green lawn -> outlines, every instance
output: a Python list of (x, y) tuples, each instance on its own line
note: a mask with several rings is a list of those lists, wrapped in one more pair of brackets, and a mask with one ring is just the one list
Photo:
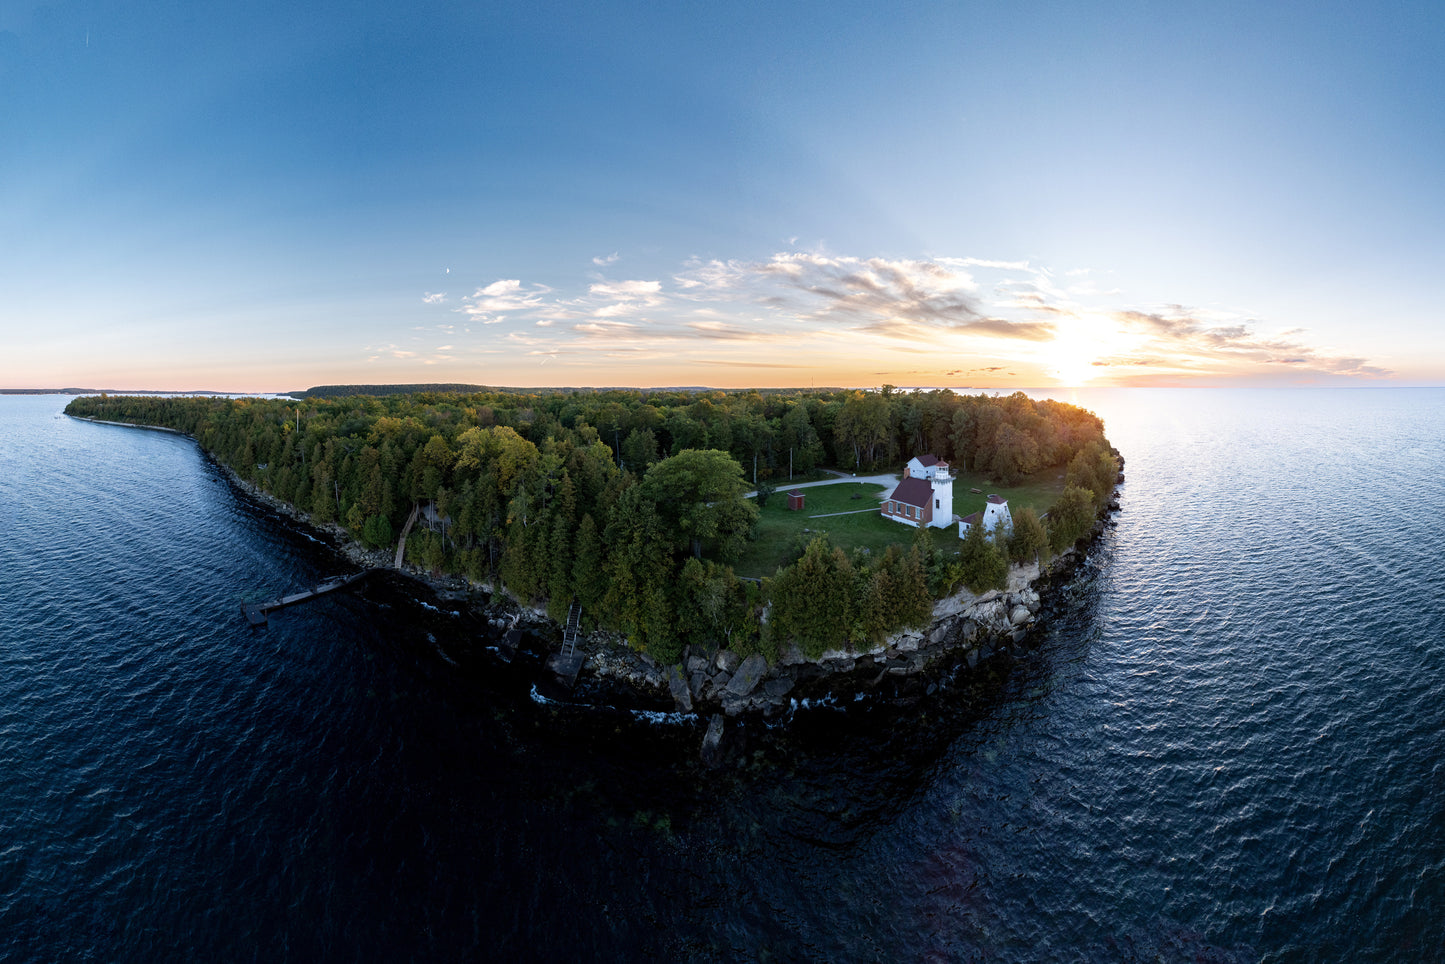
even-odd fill
[[(1008, 501), (1011, 513), (1016, 513), (1020, 508), (1031, 506), (1042, 516), (1054, 503), (1063, 491), (1065, 470), (1060, 466), (1044, 470), (1026, 478), (1018, 486), (1004, 487), (988, 481), (986, 476), (970, 473), (956, 473), (953, 501), (955, 514), (964, 516), (983, 509), (987, 494), (998, 494)], [(973, 493), (972, 488), (977, 488), (981, 492)]]
[[(752, 577), (771, 576), (787, 559), (797, 536), (826, 533), (832, 543), (848, 551), (863, 545), (873, 553), (882, 553), (891, 544), (911, 545), (915, 530), (911, 527), (883, 518), (878, 507), (889, 490), (876, 485), (841, 481), (837, 484), (803, 489), (805, 510), (788, 511), (785, 485), (780, 487), (760, 513), (758, 536), (734, 565), (737, 575)], [(963, 473), (954, 484), (954, 512), (962, 517), (983, 508), (986, 494), (999, 494), (1008, 500), (1012, 512), (1029, 505), (1041, 514), (1051, 506), (1063, 489), (1063, 469), (1056, 468), (1043, 471), (1010, 488), (990, 484), (984, 477)], [(958, 548), (957, 527), (933, 530), (934, 544), (949, 552)]]
[[(757, 540), (750, 544), (741, 559), (733, 565), (738, 575), (754, 577), (771, 576), (786, 559), (797, 535), (826, 532), (834, 544), (850, 550), (857, 546), (867, 546), (871, 551), (882, 552), (891, 542), (910, 543), (913, 532), (912, 528), (884, 519), (879, 512), (880, 498), (887, 491), (880, 486), (853, 482), (803, 489), (805, 510), (788, 511), (786, 489), (780, 488), (760, 511)], [(839, 512), (856, 513), (819, 519), (812, 516)]]

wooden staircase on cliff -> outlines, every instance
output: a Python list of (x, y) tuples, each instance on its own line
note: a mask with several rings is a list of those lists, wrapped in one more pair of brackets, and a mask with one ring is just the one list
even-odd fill
[(403, 564), (406, 540), (410, 531), (417, 520), (421, 509), (420, 504), (416, 504), (411, 512), (399, 538), (393, 568), (400, 570)]
[(559, 678), (569, 686), (575, 685), (575, 681), (586, 658), (585, 654), (577, 652), (577, 642), (580, 635), (580, 621), (582, 610), (580, 603), (575, 599), (571, 603), (564, 629), (562, 648), (549, 659), (548, 665)]

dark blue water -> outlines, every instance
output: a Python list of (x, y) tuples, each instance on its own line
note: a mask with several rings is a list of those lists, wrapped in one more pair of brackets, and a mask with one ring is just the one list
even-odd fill
[(17, 961), (629, 959), (1445, 961), (1445, 574), (1439, 565), (1445, 532), (1445, 392), (1397, 390), (1243, 392), (1111, 390), (1066, 397), (1099, 411), (1128, 461), (1123, 510), (1029, 658), (950, 678), (936, 695), (906, 707), (879, 700), (799, 712), (787, 726), (744, 728), (731, 767), (715, 774), (695, 763), (700, 726), (535, 701), (528, 656), (506, 666), (488, 651), (486, 626), (409, 584), (382, 580), (278, 614), (262, 631), (248, 629), (237, 607), (346, 569), (327, 548), (236, 493), (187, 439), (57, 418), (65, 398), (0, 396), (0, 958)]

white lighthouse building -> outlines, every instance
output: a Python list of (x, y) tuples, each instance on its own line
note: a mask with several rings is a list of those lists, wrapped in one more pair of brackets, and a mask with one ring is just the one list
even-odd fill
[(947, 527), (953, 522), (952, 495), (953, 479), (948, 464), (931, 455), (910, 458), (905, 476), (893, 492), (883, 502), (882, 515), (901, 523), (917, 527), (927, 526), (937, 528)]

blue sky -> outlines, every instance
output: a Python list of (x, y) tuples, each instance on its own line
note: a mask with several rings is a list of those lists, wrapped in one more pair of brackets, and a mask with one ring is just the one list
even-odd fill
[(269, 391), (333, 382), (459, 381), (498, 385), (662, 385), (1445, 384), (1445, 75), (1445, 26), (1435, 4), (910, 4), (903, 11), (865, 4), (124, 4), (94, 1), (0, 5), (0, 384)]

